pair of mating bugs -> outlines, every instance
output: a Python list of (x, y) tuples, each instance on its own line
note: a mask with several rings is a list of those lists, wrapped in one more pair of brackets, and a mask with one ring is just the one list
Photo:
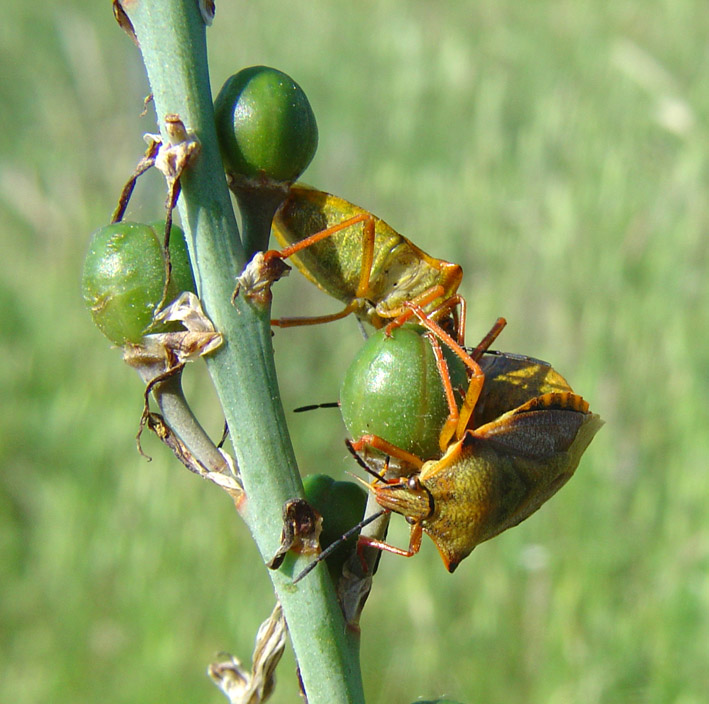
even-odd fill
[[(426, 421), (436, 424), (437, 446), (424, 451), (422, 456), (396, 445), (380, 435), (365, 433), (349, 444), (359, 454), (379, 453), (396, 461), (398, 476), (390, 480), (361, 461), (361, 465), (377, 477), (368, 487), (383, 508), (403, 515), (411, 525), (410, 543), (406, 550), (373, 539), (364, 539), (369, 545), (407, 557), (418, 552), (424, 532), (434, 541), (449, 572), (480, 543), (523, 521), (543, 504), (573, 475), (583, 453), (603, 422), (548, 364), (517, 355), (488, 354), (488, 349), (506, 323), (500, 318), (474, 350), (464, 348), (465, 304), (457, 290), (463, 277), (460, 266), (433, 258), (371, 214), (342, 199), (295, 184), (273, 220), (273, 233), (284, 249), (266, 252), (266, 259), (290, 259), (309, 280), (346, 305), (339, 313), (313, 318), (292, 318), (273, 321), (274, 325), (285, 326), (330, 322), (352, 313), (390, 337), (396, 329), (415, 321), (430, 343), (445, 399), (445, 414)], [(455, 389), (441, 344), (452, 363), (466, 366), (467, 389)]]

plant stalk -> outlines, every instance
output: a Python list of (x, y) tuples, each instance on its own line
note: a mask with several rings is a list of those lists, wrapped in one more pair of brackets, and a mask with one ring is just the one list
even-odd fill
[[(282, 524), (282, 506), (286, 500), (304, 495), (283, 413), (274, 366), (268, 305), (258, 310), (240, 296), (230, 303), (236, 277), (246, 264), (217, 145), (207, 63), (205, 28), (196, 0), (123, 0), (122, 6), (133, 24), (142, 52), (163, 137), (165, 114), (176, 113), (201, 144), (201, 153), (181, 179), (182, 193), (178, 205), (202, 302), (208, 316), (223, 335), (226, 344), (206, 360), (229, 425), (247, 498), (240, 509), (266, 563), (279, 547)], [(308, 578), (293, 586), (292, 577), (306, 564), (304, 559), (287, 560), (279, 571), (268, 571), (283, 608), (309, 704), (359, 704), (364, 701), (359, 662), (359, 637), (347, 630), (325, 566), (320, 566)]]

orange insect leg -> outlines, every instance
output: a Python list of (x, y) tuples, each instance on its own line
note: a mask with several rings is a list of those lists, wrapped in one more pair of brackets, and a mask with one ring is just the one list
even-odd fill
[(471, 353), (470, 356), (477, 361), (481, 358), (484, 352), (486, 351), (499, 335), (506, 325), (506, 321), (505, 318), (500, 317), (496, 321), (491, 329)]
[[(418, 306), (408, 303), (406, 304), (423, 325), (449, 347), (471, 370), (469, 386), (459, 412), (457, 427), (448, 422), (445, 423), (439, 437), (439, 445), (442, 450), (446, 449), (454, 436), (458, 441), (462, 436), (467, 428), (484, 383), (484, 375), (479, 365), (478, 361), (484, 352), (494, 341), (506, 325), (506, 319), (498, 318), (491, 329), (470, 355)], [(444, 386), (446, 385), (446, 378), (442, 375)], [(446, 375), (450, 385), (450, 380), (446, 369)]]
[[(455, 430), (455, 439), (460, 440), (470, 425), (473, 412), (479, 398), (484, 382), (484, 375), (480, 370), (480, 376), (472, 375), (467, 392), (460, 409), (458, 424)], [(495, 340), (505, 326), (507, 321), (503, 318), (499, 317), (491, 329), (470, 355), (476, 362), (481, 358), (483, 354)], [(441, 434), (441, 442), (443, 447), (443, 437)], [(450, 442), (450, 436), (446, 439)]]
[(393, 546), (386, 542), (364, 536), (358, 537), (358, 551), (361, 546), (367, 546), (401, 556), (406, 557), (411, 557), (419, 552), (422, 540), (422, 528), (420, 522), (412, 525), (408, 550)]
[(360, 452), (368, 447), (379, 451), (389, 456), (402, 461), (414, 467), (415, 469), (420, 470), (423, 465), (423, 461), (415, 455), (395, 446), (377, 435), (365, 434), (356, 441), (351, 443), (351, 446), (355, 451)]
[(454, 329), (456, 332), (457, 341), (461, 348), (464, 344), (465, 334), (465, 325), (467, 305), (463, 296), (459, 294), (454, 294), (442, 302), (442, 303), (427, 315), (432, 320), (439, 320), (444, 312), (450, 311), (454, 320)]
[(300, 251), (357, 223), (372, 219), (371, 214), (366, 213), (362, 213), (345, 220), (330, 227), (315, 233), (281, 250), (270, 250), (264, 253), (265, 260), (275, 258), (285, 259)]
[(430, 332), (426, 334), (431, 344), (437, 367), (443, 386), (449, 411), (448, 416), (441, 430), (439, 438), (439, 444), (444, 442), (447, 444), (440, 444), (440, 449), (445, 452), (449, 440), (457, 428), (459, 417), (459, 412), (456, 403), (455, 396), (451, 381), (450, 375), (446, 361), (439, 343), (434, 334)]
[(344, 318), (351, 314), (356, 307), (356, 301), (352, 301), (339, 312), (327, 315), (307, 317), (287, 317), (276, 319), (272, 319), (270, 322), (272, 326), (283, 327), (290, 327), (321, 324), (331, 322)]
[(360, 278), (357, 289), (357, 298), (362, 298), (366, 296), (369, 291), (371, 273), (374, 260), (375, 230), (375, 225), (373, 217), (369, 216), (364, 222), (363, 226), (362, 255), (362, 264), (360, 274)]
[[(457, 340), (461, 348), (464, 344), (465, 336), (466, 317), (467, 305), (464, 297), (459, 294), (456, 294), (442, 303), (439, 309), (450, 308), (453, 314), (455, 322), (455, 328), (457, 331)], [(434, 319), (438, 319), (438, 309), (433, 314)]]
[(357, 305), (357, 299), (364, 298), (369, 291), (370, 280), (374, 257), (375, 233), (374, 220), (370, 213), (362, 213), (307, 237), (282, 250), (269, 250), (263, 255), (266, 261), (276, 258), (285, 259), (300, 251), (357, 223), (363, 222), (362, 259), (362, 265), (355, 299), (346, 305), (344, 309), (336, 313), (322, 316), (302, 317), (290, 317), (271, 320), (271, 325), (281, 327), (288, 327), (321, 324), (335, 321), (346, 317), (354, 311)]
[(445, 291), (442, 285), (436, 285), (423, 292), (410, 301), (406, 301), (403, 305), (406, 309), (386, 326), (385, 333), (390, 338), (393, 330), (402, 326), (414, 315), (410, 306), (423, 307), (435, 300), (445, 293)]
[(482, 375), (480, 368), (476, 360), (471, 357), (438, 323), (431, 319), (430, 315), (426, 314), (421, 307), (411, 302), (405, 304), (418, 319), (419, 322), (451, 349), (464, 363), (471, 371), (473, 376)]

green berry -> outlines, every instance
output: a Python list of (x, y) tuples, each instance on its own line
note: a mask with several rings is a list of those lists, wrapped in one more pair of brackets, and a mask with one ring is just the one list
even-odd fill
[[(138, 343), (146, 333), (162, 331), (169, 328), (151, 329), (156, 307), (161, 301), (165, 279), (165, 263), (163, 245), (165, 221), (148, 224), (121, 222), (102, 227), (93, 234), (84, 264), (82, 280), (82, 295), (97, 327), (115, 344)], [(166, 302), (171, 302), (183, 291), (196, 291), (183, 232), (176, 226), (172, 226), (170, 240), (170, 253), (172, 272)]]
[[(324, 517), (320, 541), (321, 548), (325, 549), (360, 521), (364, 513), (366, 501), (366, 492), (359, 485), (346, 481), (338, 481), (327, 475), (321, 474), (315, 474), (304, 477), (303, 482), (307, 501)], [(328, 567), (333, 579), (338, 580), (342, 572), (342, 566), (354, 548), (354, 539), (334, 551), (326, 560)]]
[[(340, 394), (341, 410), (345, 424), (352, 437), (356, 439), (367, 433), (379, 436), (396, 446), (425, 460), (440, 456), (439, 435), (449, 411), (442, 382), (430, 341), (415, 328), (403, 327), (393, 330), (390, 338), (381, 330), (374, 333), (360, 350), (345, 375)], [(463, 362), (442, 344), (454, 390), (467, 388), (467, 376)]]
[(247, 178), (264, 178), (278, 182), (291, 182), (298, 178), (312, 160), (318, 144), (318, 132), (315, 117), (306, 95), (297, 83), (283, 72), (262, 65), (244, 69), (227, 79), (215, 101), (215, 116), (217, 133), (223, 160), (228, 173)]

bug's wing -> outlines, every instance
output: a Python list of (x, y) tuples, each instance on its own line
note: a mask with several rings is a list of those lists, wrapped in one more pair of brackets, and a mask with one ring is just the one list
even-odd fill
[(479, 544), (518, 524), (528, 517), (560, 489), (573, 474), (583, 453), (603, 423), (598, 415), (589, 412), (587, 403), (579, 396), (566, 392), (554, 392), (537, 397), (476, 430), (467, 432), (457, 447), (421, 474), (421, 480), (435, 498), (435, 514), (423, 522), (424, 529), (435, 542), (450, 572)]
[[(275, 214), (272, 224), (272, 233), (280, 245), (285, 248), (364, 211), (330, 194), (298, 184), (291, 188), (288, 196)], [(347, 259), (354, 255), (361, 261), (361, 234), (359, 251), (352, 253), (342, 243), (345, 233), (357, 226), (361, 232), (361, 223), (302, 250), (290, 258), (304, 276), (326, 293), (343, 302), (347, 303), (354, 296), (359, 274), (354, 278), (347, 275), (349, 267)]]
[(469, 434), (469, 442), (482, 445), (496, 454), (501, 465), (506, 465), (515, 472), (526, 489), (520, 496), (516, 506), (510, 506), (510, 514), (499, 532), (522, 521), (535, 511), (557, 491), (574, 473), (585, 450), (604, 422), (596, 414), (589, 412), (588, 405), (580, 396), (567, 392), (554, 392), (539, 396)]
[(521, 457), (540, 458), (551, 457), (558, 452), (567, 450), (574, 442), (577, 434), (589, 414), (588, 405), (579, 395), (564, 391), (544, 394), (530, 400), (475, 430), (474, 435), (480, 439), (484, 439), (501, 452)]
[(572, 390), (567, 381), (547, 363), (527, 357), (502, 353), (485, 354), (479, 362), (485, 377), (484, 384), (473, 414), (473, 427), (478, 427), (490, 422), (519, 407), (537, 397), (554, 392), (571, 392)]

